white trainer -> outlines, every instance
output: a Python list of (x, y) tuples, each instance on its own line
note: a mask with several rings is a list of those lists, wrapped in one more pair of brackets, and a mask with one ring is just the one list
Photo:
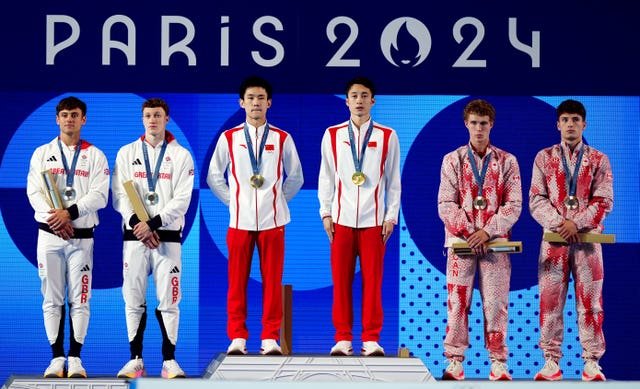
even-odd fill
[(164, 360), (162, 367), (161, 376), (168, 379), (179, 378), (187, 378), (184, 372), (179, 365), (175, 359), (171, 360)]
[(512, 378), (508, 370), (508, 366), (503, 362), (495, 360), (496, 361), (492, 361), (490, 374), (489, 379), (492, 381), (511, 381)]
[(454, 359), (449, 360), (449, 364), (444, 371), (442, 379), (445, 380), (464, 380), (465, 376), (463, 366), (461, 362)]
[(557, 381), (562, 380), (563, 376), (558, 364), (554, 359), (549, 358), (545, 360), (545, 364), (541, 370), (534, 376), (534, 380), (539, 381)]
[(366, 356), (384, 356), (384, 350), (377, 342), (373, 341), (365, 341), (362, 345), (361, 351), (361, 355)]
[(87, 378), (87, 374), (85, 370), (79, 357), (75, 357), (69, 356), (68, 361), (67, 378)]
[(597, 361), (589, 359), (585, 361), (584, 365), (584, 369), (582, 375), (582, 381), (606, 381), (606, 377), (601, 370), (602, 370)]
[(351, 341), (341, 340), (343, 341), (339, 341), (331, 348), (330, 355), (333, 356), (352, 356), (353, 354), (352, 342)]
[(65, 366), (66, 358), (62, 356), (60, 357), (53, 358), (44, 373), (44, 378), (63, 378), (65, 375)]
[(261, 342), (261, 346), (260, 353), (263, 355), (282, 355), (282, 351), (276, 340), (272, 339), (263, 339)]
[(228, 347), (227, 351), (227, 355), (245, 355), (247, 354), (246, 343), (246, 339), (242, 338), (234, 338), (231, 343)]
[(129, 360), (120, 370), (117, 374), (117, 378), (128, 378), (132, 379), (141, 377), (146, 376), (146, 371), (144, 367), (143, 359), (136, 357), (136, 358)]

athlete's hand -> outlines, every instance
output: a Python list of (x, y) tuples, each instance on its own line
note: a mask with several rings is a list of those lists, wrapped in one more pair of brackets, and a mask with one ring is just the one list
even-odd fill
[(386, 243), (387, 241), (390, 237), (393, 232), (395, 224), (391, 221), (384, 221), (382, 227), (382, 235), (383, 243), (387, 244)]
[(147, 248), (152, 249), (156, 249), (160, 244), (159, 236), (157, 232), (153, 231), (149, 236), (148, 238), (142, 240), (142, 242)]
[(557, 231), (561, 236), (564, 239), (569, 243), (579, 243), (579, 239), (577, 226), (573, 221), (569, 220), (565, 220), (557, 229)]
[(50, 229), (59, 237), (64, 240), (68, 240), (72, 238), (74, 233), (70, 215), (68, 211), (63, 209), (51, 209), (48, 213), (52, 215), (47, 219), (47, 223)]
[(467, 242), (470, 248), (474, 250), (475, 254), (481, 256), (488, 254), (488, 247), (486, 244), (490, 237), (489, 237), (488, 233), (481, 229), (476, 231), (467, 238)]
[(149, 226), (146, 222), (139, 222), (134, 226), (133, 231), (133, 232), (137, 239), (141, 241), (145, 239), (148, 239), (152, 232)]
[(68, 240), (72, 238), (73, 238), (74, 232), (72, 224), (69, 222), (59, 229), (58, 230), (54, 230), (54, 233), (59, 237), (64, 240)]
[(67, 224), (70, 224), (71, 220), (71, 217), (68, 211), (64, 209), (52, 209), (47, 212), (51, 215), (47, 220), (48, 227), (55, 231), (56, 231), (62, 228)]
[(333, 217), (327, 216), (322, 219), (324, 229), (327, 235), (330, 242), (331, 243), (333, 242), (333, 238), (335, 230), (334, 228), (334, 224), (332, 218)]

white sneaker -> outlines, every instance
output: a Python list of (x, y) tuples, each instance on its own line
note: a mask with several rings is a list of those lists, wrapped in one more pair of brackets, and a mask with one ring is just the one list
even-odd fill
[(87, 378), (87, 374), (85, 370), (82, 365), (81, 359), (78, 357), (73, 357), (69, 356), (68, 359), (68, 365), (67, 378)]
[(496, 360), (492, 361), (490, 374), (489, 379), (492, 381), (510, 381), (513, 379), (509, 373), (507, 365), (504, 363)]
[(549, 357), (545, 362), (545, 364), (541, 370), (535, 375), (534, 380), (539, 381), (557, 381), (562, 380), (562, 373), (557, 362)]
[(272, 339), (263, 339), (261, 343), (261, 347), (260, 352), (263, 355), (282, 355), (282, 351), (276, 340)]
[(377, 342), (373, 341), (365, 341), (362, 345), (361, 351), (361, 355), (366, 356), (384, 356), (384, 350)]
[(49, 366), (47, 368), (44, 373), (44, 378), (63, 378), (65, 375), (65, 366), (66, 358), (62, 356), (58, 357), (52, 359)]
[(137, 357), (134, 359), (129, 360), (117, 374), (117, 378), (130, 378), (132, 379), (141, 377), (146, 375), (146, 371), (144, 367), (143, 359)]
[(584, 365), (584, 369), (582, 375), (582, 381), (606, 381), (605, 375), (603, 374), (599, 365), (597, 361), (589, 359), (585, 361)]
[(343, 341), (339, 341), (331, 348), (330, 355), (333, 356), (352, 356), (353, 354), (352, 342), (351, 341), (341, 340)]
[(179, 378), (187, 378), (184, 372), (179, 365), (175, 359), (171, 360), (164, 360), (162, 367), (161, 376), (168, 379)]
[(247, 354), (246, 343), (246, 339), (242, 338), (234, 338), (231, 343), (228, 347), (227, 351), (227, 355), (245, 355)]
[(463, 367), (462, 363), (459, 360), (451, 359), (443, 374), (442, 380), (464, 380), (465, 378)]

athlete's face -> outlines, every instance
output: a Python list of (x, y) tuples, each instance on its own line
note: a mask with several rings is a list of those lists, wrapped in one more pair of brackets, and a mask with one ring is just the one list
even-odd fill
[(353, 118), (363, 119), (366, 120), (369, 118), (372, 106), (375, 104), (375, 100), (368, 88), (359, 84), (354, 84), (349, 90), (347, 94), (346, 103)]
[(267, 111), (271, 106), (272, 100), (268, 98), (266, 90), (261, 87), (250, 87), (245, 90), (243, 98), (239, 100), (240, 106), (245, 110), (247, 121), (255, 125), (255, 124), (262, 125), (266, 120), (266, 115)]
[(573, 113), (562, 113), (558, 119), (557, 123), (557, 127), (561, 134), (561, 139), (565, 142), (570, 145), (574, 145), (578, 143), (582, 140), (582, 135), (586, 127), (586, 121), (584, 121), (581, 115)]
[(490, 132), (493, 126), (493, 123), (490, 119), (488, 115), (480, 116), (472, 113), (470, 113), (465, 121), (465, 125), (469, 132), (471, 144), (475, 146), (484, 146), (488, 144), (489, 140)]
[(164, 134), (169, 118), (162, 107), (145, 107), (143, 110), (143, 122), (145, 129), (145, 134), (150, 137), (152, 136), (155, 137)]
[(75, 108), (71, 110), (60, 110), (56, 116), (56, 122), (60, 129), (61, 133), (66, 135), (72, 137), (80, 133), (82, 127), (86, 122), (86, 116), (83, 115), (80, 108)]

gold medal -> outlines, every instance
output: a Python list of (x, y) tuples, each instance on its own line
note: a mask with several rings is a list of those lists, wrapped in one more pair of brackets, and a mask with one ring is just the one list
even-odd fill
[(250, 181), (250, 185), (254, 188), (259, 188), (263, 185), (264, 181), (264, 177), (259, 174), (255, 174), (251, 176)]
[(564, 203), (565, 207), (570, 210), (574, 210), (578, 208), (579, 202), (577, 197), (575, 196), (567, 196), (569, 197), (565, 198)]
[(352, 176), (352, 181), (356, 186), (360, 186), (363, 185), (366, 180), (366, 177), (364, 173), (362, 172), (355, 172)]
[(473, 203), (473, 207), (478, 210), (483, 210), (487, 208), (487, 199), (482, 196), (478, 196), (474, 198)]

